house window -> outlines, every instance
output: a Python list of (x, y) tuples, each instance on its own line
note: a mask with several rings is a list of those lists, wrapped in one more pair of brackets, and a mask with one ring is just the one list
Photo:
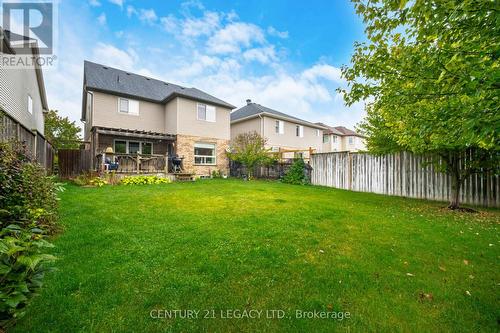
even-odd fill
[(328, 143), (329, 141), (329, 136), (328, 134), (324, 134), (323, 137), (323, 143)]
[(151, 155), (153, 152), (153, 144), (150, 142), (131, 141), (127, 140), (114, 140), (114, 152), (117, 154), (140, 154)]
[(152, 153), (152, 143), (148, 142), (142, 142), (141, 145), (141, 150), (142, 154), (149, 155), (153, 154)]
[(354, 143), (354, 138), (353, 137), (349, 137), (349, 139), (348, 140), (350, 145), (353, 145)]
[(195, 164), (202, 165), (216, 165), (215, 144), (199, 143), (195, 143), (194, 148), (194, 150)]
[(214, 106), (198, 103), (197, 106), (197, 119), (200, 120), (211, 122), (215, 122), (216, 120), (216, 110)]
[(123, 98), (119, 98), (118, 101), (118, 112), (133, 115), (138, 115), (139, 113), (139, 102), (135, 100), (127, 99)]
[(115, 140), (114, 145), (115, 145), (114, 152), (118, 154), (126, 154), (127, 152), (127, 142), (125, 141), (119, 140)]
[(321, 133), (322, 132), (318, 129), (316, 129), (316, 136), (319, 137), (320, 137)]
[(335, 136), (332, 136), (332, 140), (334, 144), (335, 143), (337, 142), (337, 136), (333, 135)]
[(31, 96), (29, 95), (26, 97), (28, 98), (27, 101), (27, 109), (28, 113), (33, 114), (33, 101)]
[(276, 120), (275, 123), (275, 132), (278, 134), (284, 134), (284, 122), (280, 120)]
[(304, 136), (303, 131), (303, 126), (299, 125), (297, 125), (296, 128), (296, 136), (298, 137), (302, 137)]
[(133, 141), (129, 141), (128, 144), (128, 153), (131, 154), (135, 154), (140, 153), (140, 142)]

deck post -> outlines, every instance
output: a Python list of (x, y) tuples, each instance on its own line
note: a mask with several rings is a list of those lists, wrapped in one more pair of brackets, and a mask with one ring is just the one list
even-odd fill
[(165, 165), (164, 167), (165, 177), (168, 173), (168, 150), (167, 148), (167, 153), (165, 155)]
[(138, 175), (140, 172), (140, 156), (141, 155), (137, 154), (136, 159), (136, 166), (137, 170), (136, 171)]

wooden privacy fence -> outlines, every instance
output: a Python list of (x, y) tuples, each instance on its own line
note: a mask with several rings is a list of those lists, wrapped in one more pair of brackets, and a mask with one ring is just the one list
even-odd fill
[(79, 175), (84, 172), (91, 170), (91, 151), (82, 149), (79, 150), (75, 149), (58, 149), (58, 160), (59, 176), (62, 178), (68, 178), (75, 177)]
[(7, 114), (0, 112), (0, 141), (14, 140), (23, 144), (35, 160), (45, 168), (48, 174), (52, 173), (55, 151), (50, 142), (46, 140), (44, 136), (43, 136), (35, 130), (31, 131), (29, 130)]
[[(342, 152), (338, 153), (329, 153), (313, 154), (311, 161), (312, 171), (311, 182), (316, 185), (320, 185), (363, 192), (370, 192), (382, 194), (442, 201), (448, 201), (451, 195), (450, 190), (450, 177), (436, 170), (429, 156), (414, 155), (407, 152), (378, 156), (371, 155), (366, 153), (357, 153)], [(500, 176), (488, 173), (474, 174), (467, 178), (463, 185), (460, 199), (462, 203), (491, 207), (500, 207)]]

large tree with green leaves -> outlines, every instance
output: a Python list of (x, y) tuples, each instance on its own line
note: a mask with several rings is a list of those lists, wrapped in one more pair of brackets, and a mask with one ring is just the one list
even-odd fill
[(77, 126), (75, 122), (70, 121), (68, 117), (63, 117), (59, 115), (57, 110), (51, 110), (45, 114), (45, 135), (48, 140), (53, 144), (56, 149), (78, 149), (81, 141), (80, 134), (81, 129)]
[(405, 149), (414, 153), (430, 153), (437, 156), (436, 165), (452, 177), (452, 197), (449, 207), (455, 209), (459, 207), (459, 193), (464, 180), (473, 173), (493, 169), (498, 172), (500, 145), (499, 133), (500, 129), (499, 93), (500, 83), (500, 21), (498, 1), (491, 0), (441, 0), (437, 1), (419, 0), (353, 0), (357, 13), (363, 18), (366, 28), (367, 41), (356, 43), (351, 66), (343, 67), (342, 72), (350, 87), (344, 90), (346, 103), (350, 105), (359, 101), (366, 101), (367, 117), (358, 127), (368, 136), (367, 144), (370, 151), (377, 153), (386, 153)]
[(275, 159), (265, 147), (266, 141), (263, 137), (253, 130), (252, 132), (241, 133), (231, 140), (229, 150), (227, 154), (230, 159), (236, 162), (240, 163), (246, 167), (249, 179), (253, 179), (253, 170), (255, 166), (270, 163)]

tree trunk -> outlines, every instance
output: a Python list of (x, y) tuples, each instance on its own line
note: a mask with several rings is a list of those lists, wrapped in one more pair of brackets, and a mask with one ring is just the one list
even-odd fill
[(448, 162), (449, 164), (449, 172), (451, 176), (451, 194), (450, 203), (448, 206), (449, 209), (456, 209), (460, 208), (460, 191), (462, 188), (462, 182), (463, 180), (461, 176), (460, 167), (460, 157), (458, 153), (452, 153)]
[(459, 174), (455, 172), (452, 172), (451, 177), (451, 195), (450, 202), (448, 206), (448, 208), (454, 210), (459, 208), (460, 206), (460, 194), (462, 183), (462, 182), (461, 178)]

